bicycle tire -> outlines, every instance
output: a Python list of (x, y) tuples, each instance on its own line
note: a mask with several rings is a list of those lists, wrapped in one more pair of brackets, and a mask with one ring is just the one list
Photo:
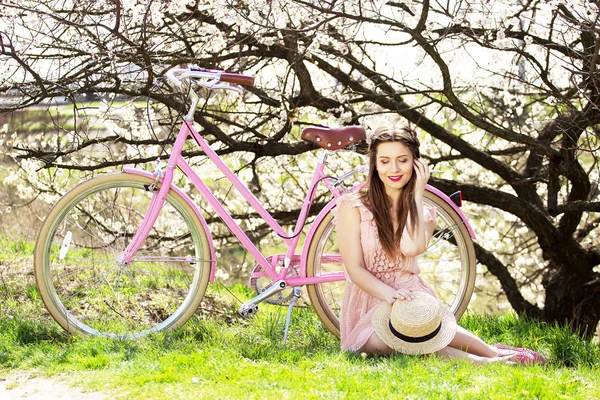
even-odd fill
[(136, 338), (155, 332), (172, 329), (181, 326), (193, 315), (204, 295), (210, 276), (210, 246), (207, 232), (191, 206), (176, 191), (170, 190), (157, 220), (149, 234), (129, 265), (121, 265), (117, 259), (139, 226), (153, 193), (143, 187), (153, 182), (150, 178), (131, 174), (117, 174), (96, 177), (80, 184), (62, 197), (50, 211), (41, 228), (34, 254), (34, 273), (41, 298), (52, 317), (68, 332), (115, 338)]
[[(440, 299), (449, 306), (458, 320), (466, 310), (474, 288), (476, 273), (476, 260), (473, 242), (466, 227), (457, 212), (441, 198), (432, 192), (425, 191), (425, 204), (436, 208), (437, 216), (437, 226), (427, 250), (418, 260), (421, 270), (420, 276), (431, 285)], [(332, 209), (320, 222), (312, 238), (307, 251), (306, 273), (308, 277), (318, 276), (323, 273), (343, 270), (343, 265), (335, 260), (342, 260), (334, 255), (339, 253), (336, 243)], [(311, 304), (320, 320), (330, 332), (339, 337), (339, 312), (341, 305), (345, 280), (332, 282), (308, 285), (307, 290)]]

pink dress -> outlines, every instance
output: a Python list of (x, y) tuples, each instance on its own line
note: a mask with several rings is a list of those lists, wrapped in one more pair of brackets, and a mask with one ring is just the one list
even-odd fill
[[(361, 234), (361, 243), (365, 268), (382, 281), (395, 289), (406, 288), (415, 291), (425, 292), (437, 297), (429, 284), (419, 277), (420, 269), (414, 257), (399, 256), (395, 262), (389, 259), (383, 250), (378, 238), (378, 234), (373, 215), (361, 201), (358, 193), (350, 193), (339, 197), (337, 203), (339, 207), (343, 202), (359, 209), (361, 220), (360, 228)], [(351, 281), (347, 275), (341, 309), (340, 322), (341, 348), (352, 351), (359, 351), (374, 332), (371, 321), (376, 308), (385, 301), (372, 296), (365, 292), (358, 286)], [(435, 219), (435, 209), (425, 206), (424, 219), (428, 222)]]

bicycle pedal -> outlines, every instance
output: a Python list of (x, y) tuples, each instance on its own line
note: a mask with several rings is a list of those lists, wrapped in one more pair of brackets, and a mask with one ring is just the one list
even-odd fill
[(242, 304), (239, 309), (238, 311), (241, 316), (246, 318), (250, 317), (254, 315), (258, 312), (258, 305), (254, 304)]

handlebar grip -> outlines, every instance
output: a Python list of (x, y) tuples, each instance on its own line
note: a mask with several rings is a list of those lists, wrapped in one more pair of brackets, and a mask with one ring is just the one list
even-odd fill
[(254, 86), (255, 77), (241, 74), (234, 73), (222, 72), (220, 75), (220, 81), (229, 83), (245, 85), (250, 86)]

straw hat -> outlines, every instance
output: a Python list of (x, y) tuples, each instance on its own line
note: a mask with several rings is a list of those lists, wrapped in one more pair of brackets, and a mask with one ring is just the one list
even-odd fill
[(428, 354), (442, 349), (450, 343), (455, 335), (457, 327), (456, 320), (451, 310), (431, 295), (421, 292), (413, 292), (414, 299), (410, 301), (400, 300), (395, 301), (393, 305), (383, 304), (375, 311), (372, 321), (375, 332), (381, 340), (393, 349), (406, 354)]

